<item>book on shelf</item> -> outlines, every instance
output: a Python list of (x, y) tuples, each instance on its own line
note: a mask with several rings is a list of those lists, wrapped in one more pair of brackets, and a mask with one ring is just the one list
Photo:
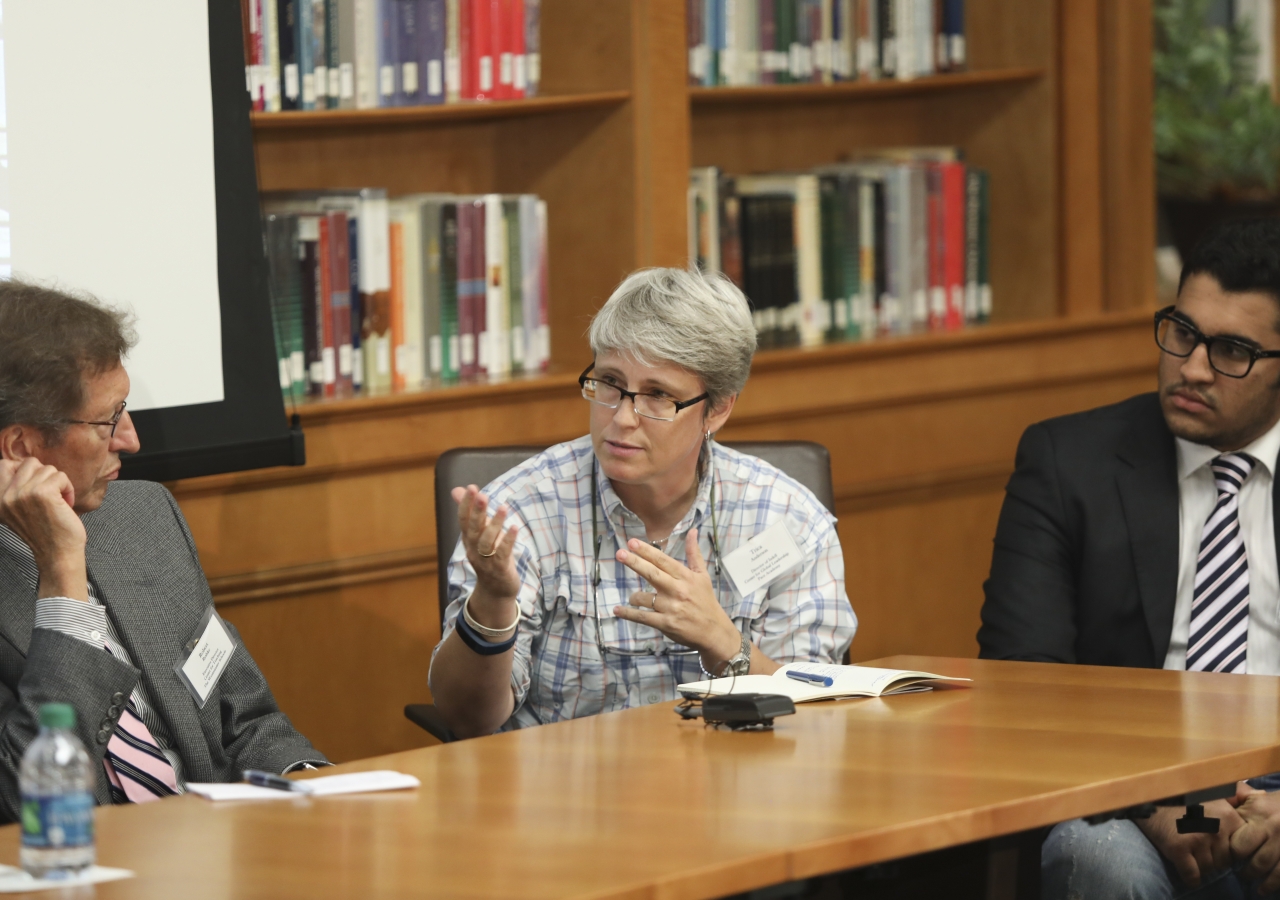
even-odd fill
[(689, 84), (706, 87), (809, 83), (826, 84), (848, 80), (890, 78), (904, 80), (965, 69), (964, 0), (686, 0)]
[(989, 277), (989, 178), (986, 172), (967, 166), (953, 147), (892, 148), (808, 172), (731, 177), (713, 166), (691, 169), (688, 206), (690, 262), (704, 271), (721, 271), (744, 291), (751, 304), (762, 347), (811, 346), (832, 341), (868, 339), (879, 335), (951, 330), (990, 319), (993, 297)]
[(339, 397), (417, 389), (432, 380), (446, 382), (545, 371), (550, 351), (547, 294), (546, 203), (531, 195), (487, 195), (415, 194), (388, 200), (384, 189), (270, 193), (262, 198), (282, 388), (302, 396)]
[(748, 675), (681, 684), (676, 687), (681, 696), (694, 699), (708, 695), (745, 694), (750, 693), (781, 694), (789, 697), (795, 702), (876, 697), (933, 690), (929, 682), (971, 682), (970, 678), (946, 676), (920, 671), (888, 669), (853, 665), (835, 665), (807, 662), (794, 662), (782, 666), (770, 675)]
[(541, 0), (241, 0), (245, 37), (247, 90), (256, 111), (309, 110), (418, 106), (474, 100), (513, 99), (536, 96), (541, 78)]

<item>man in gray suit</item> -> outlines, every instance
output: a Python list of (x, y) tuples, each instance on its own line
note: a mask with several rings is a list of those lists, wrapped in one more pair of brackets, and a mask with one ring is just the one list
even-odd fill
[[(101, 773), (96, 792), (98, 802), (141, 802), (182, 792), (185, 781), (237, 781), (248, 768), (279, 772), (328, 763), (278, 708), (262, 674), (230, 625), (212, 614), (212, 600), (190, 532), (174, 499), (160, 484), (117, 482), (121, 453), (137, 452), (140, 445), (125, 405), (130, 381), (121, 361), (133, 342), (126, 317), (92, 302), (18, 281), (0, 282), (0, 588), (0, 819), (15, 820), (19, 813), (18, 770), (23, 752), (38, 731), (38, 708), (43, 702), (69, 702), (77, 712), (76, 730)], [(202, 644), (235, 646), (213, 684), (188, 684), (174, 669)]]

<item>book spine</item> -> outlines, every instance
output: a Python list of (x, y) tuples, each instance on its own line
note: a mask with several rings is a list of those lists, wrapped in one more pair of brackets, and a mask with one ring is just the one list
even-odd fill
[(326, 0), (326, 37), (325, 60), (327, 75), (326, 100), (326, 108), (334, 109), (340, 107), (341, 99), (341, 37), (343, 0)]
[(990, 218), (991, 214), (989, 173), (984, 170), (979, 170), (979, 236), (978, 322), (989, 322), (993, 313), (993, 298), (990, 274)]
[(473, 76), (475, 89), (474, 100), (490, 100), (495, 98), (496, 80), (493, 39), (493, 10), (494, 0), (471, 0), (472, 17), (471, 22), (471, 39), (472, 57), (475, 67)]
[(403, 300), (403, 337), (401, 356), (396, 362), (397, 368), (401, 368), (405, 389), (413, 390), (421, 387), (425, 378), (424, 327), (425, 299), (423, 291), (424, 283), (424, 254), (421, 210), (423, 203), (418, 200), (401, 201), (405, 208), (401, 216), (402, 234)]
[(858, 78), (876, 81), (880, 76), (880, 51), (878, 18), (879, 0), (855, 0), (857, 7), (857, 60)]
[(378, 53), (379, 41), (378, 0), (354, 0), (354, 41), (355, 106), (361, 109), (376, 108), (378, 104)]
[(541, 82), (541, 14), (542, 0), (523, 0), (524, 5), (526, 76), (525, 97), (538, 96)]
[(934, 42), (934, 72), (939, 73), (945, 73), (950, 71), (950, 47), (947, 33), (946, 16), (946, 0), (932, 0), (933, 8)]
[(736, 194), (735, 180), (730, 176), (721, 174), (718, 179), (717, 188), (717, 214), (720, 251), (720, 271), (741, 289), (744, 285), (743, 254), (741, 231), (741, 203)]
[(541, 255), (538, 210), (538, 198), (532, 195), (521, 195), (519, 199), (519, 230), (521, 322), (524, 330), (524, 352), (523, 367), (525, 372), (541, 372), (542, 364), (539, 340), (541, 320), (541, 305), (539, 301), (539, 268)]
[(525, 372), (526, 350), (526, 337), (523, 298), (523, 263), (521, 241), (520, 198), (503, 200), (503, 234), (506, 263), (505, 300), (509, 333), (507, 355), (510, 361), (510, 371), (514, 373)]
[(298, 25), (297, 0), (277, 0), (277, 39), (279, 50), (281, 81), (280, 89), (282, 110), (295, 110), (300, 108), (301, 96), (301, 88), (297, 49)]
[(495, 89), (495, 99), (508, 100), (514, 98), (515, 54), (513, 38), (513, 24), (514, 10), (512, 0), (491, 0), (491, 26), (493, 34), (492, 41), (497, 75)]
[(463, 0), (444, 0), (445, 20), (444, 69), (445, 103), (457, 103), (461, 98), (460, 92), (462, 80), (461, 61), (459, 41), (460, 15), (460, 4)]
[(845, 232), (841, 248), (841, 263), (843, 274), (844, 302), (847, 318), (843, 338), (856, 340), (862, 336), (862, 325), (865, 315), (862, 305), (861, 260), (861, 238), (860, 234), (861, 220), (860, 203), (861, 181), (856, 175), (850, 175), (841, 179), (841, 205)]
[(398, 34), (400, 27), (398, 8), (408, 4), (412, 0), (376, 0), (377, 28), (377, 106), (382, 107), (397, 106), (400, 80)]
[(319, 236), (317, 247), (318, 290), (319, 302), (317, 313), (321, 324), (319, 330), (321, 334), (324, 394), (328, 398), (337, 394), (337, 360), (333, 319), (332, 292), (332, 243), (335, 238), (330, 229), (330, 222), (327, 216), (318, 218)]
[(822, 343), (828, 327), (829, 315), (824, 315), (826, 308), (823, 302), (822, 283), (822, 261), (821, 216), (818, 177), (813, 175), (797, 176), (795, 212), (796, 226), (797, 287), (799, 304), (797, 325), (800, 343), (804, 346), (814, 346)]
[(551, 353), (549, 276), (549, 238), (548, 207), (546, 202), (540, 199), (536, 203), (538, 254), (538, 297), (539, 319), (537, 347), (540, 369), (544, 371), (548, 370)]
[(389, 389), (391, 370), (390, 335), (390, 277), (388, 204), (382, 191), (361, 191), (359, 210), (359, 270), (362, 316), (362, 351), (364, 359), (364, 387), (369, 392), (383, 392)]
[(967, 68), (967, 50), (965, 26), (965, 0), (945, 0), (947, 21), (947, 37), (950, 71), (960, 71)]
[(759, 0), (757, 12), (758, 19), (759, 83), (764, 84), (777, 84), (776, 52), (777, 48), (777, 33), (776, 12), (777, 0)]
[(839, 180), (835, 175), (826, 175), (819, 179), (821, 225), (821, 272), (824, 336), (825, 340), (836, 340), (842, 337), (847, 324), (847, 310), (843, 304), (844, 289), (843, 268), (841, 252), (844, 238)]
[(484, 236), (485, 319), (486, 327), (480, 343), (487, 373), (491, 376), (504, 376), (510, 373), (509, 349), (510, 345), (509, 311), (507, 301), (508, 277), (504, 230), (505, 219), (501, 195), (491, 194), (484, 197), (485, 230)]
[(457, 381), (461, 375), (459, 338), (460, 292), (460, 268), (459, 220), (463, 204), (448, 201), (440, 209), (440, 309), (441, 379), (450, 383)]
[(871, 221), (873, 238), (871, 242), (873, 250), (872, 281), (875, 306), (875, 334), (887, 333), (892, 311), (889, 277), (889, 223), (888, 178), (881, 178), (874, 182), (872, 188), (872, 210)]
[[(474, 13), (477, 0), (458, 0), (459, 25), (460, 100), (477, 100), (478, 84), (478, 64), (475, 57), (476, 43), (473, 34), (475, 17)], [(460, 230), (462, 218), (460, 213)]]
[(489, 334), (494, 323), (489, 322), (487, 288), (487, 208), (484, 198), (478, 198), (473, 203), (472, 220), (473, 232), (471, 246), (472, 259), (471, 270), (473, 274), (472, 295), (473, 318), (476, 335), (476, 373), (480, 378), (489, 375), (492, 362), (490, 357)]
[(836, 78), (836, 44), (838, 21), (835, 3), (831, 0), (820, 0), (818, 6), (820, 21), (820, 36), (815, 52), (816, 69), (822, 83), (831, 84)]
[(457, 296), (459, 351), (458, 356), (460, 378), (473, 379), (477, 373), (477, 324), (475, 320), (475, 306), (473, 302), (475, 275), (473, 271), (474, 258), (473, 245), (475, 238), (475, 205), (469, 200), (457, 204)]
[(947, 293), (945, 273), (946, 256), (945, 197), (941, 164), (931, 163), (926, 166), (928, 233), (926, 252), (928, 257), (928, 328), (932, 331), (940, 331), (946, 328), (947, 314)]
[(944, 236), (944, 288), (946, 292), (946, 329), (952, 330), (962, 327), (964, 320), (965, 252), (966, 243), (965, 188), (965, 166), (957, 162), (942, 163)]
[(392, 391), (402, 392), (406, 385), (407, 355), (405, 351), (405, 305), (404, 227), (397, 215), (389, 222), (389, 243), (391, 284), (389, 305), (391, 358), (390, 374)]
[(296, 22), (296, 40), (300, 91), (299, 109), (312, 111), (315, 107), (314, 51), (313, 24), (314, 14), (314, 0), (295, 0)]
[(969, 169), (966, 174), (966, 242), (964, 319), (966, 323), (977, 322), (980, 305), (979, 298), (981, 240), (981, 179), (977, 170)]
[(362, 332), (363, 328), (363, 306), (360, 288), (360, 230), (358, 218), (349, 216), (347, 221), (348, 239), (350, 330), (352, 350), (352, 376), (353, 390), (358, 392), (364, 387), (365, 375)]
[(441, 215), (443, 204), (435, 201), (424, 201), (419, 211), (422, 264), (422, 320), (421, 343), (423, 355), (423, 375), (425, 379), (441, 378), (443, 362), (443, 347), (441, 335)]
[(910, 216), (910, 319), (909, 327), (913, 330), (922, 330), (928, 328), (929, 294), (929, 216), (928, 212), (929, 194), (925, 166), (911, 163), (908, 168)]
[(528, 76), (526, 36), (526, 14), (524, 0), (510, 0), (511, 11), (508, 23), (508, 30), (512, 56), (512, 90), (511, 95), (513, 99), (525, 98), (528, 85)]
[(876, 16), (878, 33), (879, 55), (878, 65), (881, 76), (889, 78), (896, 77), (898, 59), (896, 33), (896, 0), (878, 0)]
[(354, 391), (354, 373), (352, 335), (350, 236), (346, 212), (335, 211), (327, 214), (329, 233), (329, 286), (331, 327), (337, 359), (335, 393), (339, 396), (350, 396)]
[(329, 5), (338, 0), (312, 0), (311, 21), (312, 25), (310, 33), (312, 48), (313, 109), (328, 109), (329, 79), (328, 75), (329, 21)]
[(257, 4), (259, 0), (241, 0), (241, 10), (244, 45), (246, 87), (250, 100), (250, 110), (259, 111), (265, 108), (261, 103), (261, 67), (260, 53), (262, 33), (262, 23)]
[(357, 0), (330, 0), (332, 10), (336, 6), (336, 23), (335, 34), (331, 36), (331, 44), (336, 39), (336, 55), (331, 59), (330, 80), (330, 108), (350, 109), (356, 107), (356, 43), (355, 10)]
[(424, 75), (424, 82), (421, 102), (434, 105), (445, 102), (445, 79), (447, 23), (446, 0), (420, 0), (422, 6), (421, 21), (423, 25), (422, 40), (422, 63)]
[(324, 389), (324, 378), (322, 354), (323, 346), (322, 325), (318, 316), (319, 294), (317, 259), (317, 246), (319, 238), (318, 218), (312, 216), (299, 217), (297, 253), (301, 299), (304, 355), (306, 373), (307, 393), (312, 396), (322, 396)]

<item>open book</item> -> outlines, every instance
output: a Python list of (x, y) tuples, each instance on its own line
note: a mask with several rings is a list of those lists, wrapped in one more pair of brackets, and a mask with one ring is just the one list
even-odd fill
[[(712, 694), (772, 693), (786, 695), (796, 702), (853, 697), (872, 697), (930, 689), (924, 682), (937, 680), (954, 681), (971, 681), (966, 678), (949, 677), (925, 672), (855, 666), (841, 666), (804, 662), (784, 664), (773, 675), (750, 675), (691, 683), (680, 684), (677, 689), (684, 697), (697, 697)], [(795, 680), (788, 672), (802, 673), (820, 679), (831, 679), (830, 687), (818, 681)]]

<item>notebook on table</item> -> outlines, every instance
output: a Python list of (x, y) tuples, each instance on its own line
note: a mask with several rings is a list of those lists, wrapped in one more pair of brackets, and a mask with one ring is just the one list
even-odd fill
[[(933, 689), (927, 682), (938, 681), (967, 682), (971, 679), (945, 676), (927, 672), (855, 666), (828, 665), (819, 663), (799, 662), (784, 665), (771, 675), (750, 675), (681, 684), (676, 688), (681, 695), (692, 698), (713, 694), (769, 693), (786, 695), (796, 702), (855, 697), (875, 697)], [(831, 680), (829, 686), (819, 681), (798, 680), (787, 673), (803, 674), (816, 679)]]

